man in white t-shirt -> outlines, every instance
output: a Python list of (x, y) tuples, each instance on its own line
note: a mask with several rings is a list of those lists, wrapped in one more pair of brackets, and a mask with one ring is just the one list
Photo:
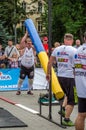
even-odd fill
[(76, 50), (73, 46), (72, 48), (73, 40), (73, 35), (69, 33), (67, 34), (65, 34), (64, 39), (64, 45), (62, 45), (59, 47), (54, 49), (54, 50), (51, 55), (48, 65), (47, 70), (47, 74), (46, 76), (47, 80), (50, 80), (50, 72), (53, 62), (56, 60), (58, 68), (58, 70), (57, 74), (59, 82), (66, 96), (67, 97), (64, 99), (68, 99), (64, 101), (67, 103), (65, 105), (67, 106), (63, 106), (63, 110), (65, 110), (65, 117), (63, 121), (62, 122), (63, 125), (70, 126), (74, 126), (74, 123), (70, 120), (70, 116), (73, 110), (74, 106), (74, 90), (73, 88), (75, 84), (74, 83), (74, 77), (73, 66), (74, 68), (73, 56), (76, 51)]
[(16, 95), (20, 95), (21, 93), (21, 86), (26, 76), (28, 76), (29, 87), (28, 90), (27, 94), (33, 95), (33, 93), (31, 91), (33, 83), (34, 74), (34, 70), (35, 60), (34, 61), (36, 53), (36, 52), (32, 44), (32, 42), (30, 38), (28, 38), (28, 33), (26, 32), (20, 43), (20, 48), (23, 49), (22, 54), (21, 64), (20, 71), (20, 77), (18, 83), (18, 90), (16, 94)]
[(84, 130), (85, 126), (86, 112), (86, 31), (84, 34), (84, 39), (85, 43), (82, 43), (84, 44), (80, 46), (77, 50), (77, 52), (74, 58), (75, 59), (74, 64), (75, 62), (75, 80), (76, 86), (78, 97), (78, 115), (76, 119), (75, 126), (76, 130)]

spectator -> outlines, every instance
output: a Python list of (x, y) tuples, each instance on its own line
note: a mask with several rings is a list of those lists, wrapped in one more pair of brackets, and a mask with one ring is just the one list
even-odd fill
[(15, 46), (17, 49), (18, 51), (20, 49), (20, 45), (17, 43)]
[(59, 82), (66, 96), (65, 105), (67, 106), (63, 106), (63, 108), (61, 109), (65, 110), (65, 117), (63, 121), (62, 122), (63, 125), (70, 126), (74, 126), (74, 123), (70, 120), (70, 116), (73, 110), (74, 106), (74, 88), (73, 90), (74, 84), (74, 77), (73, 66), (74, 68), (73, 61), (73, 55), (76, 51), (76, 50), (73, 46), (72, 48), (73, 40), (73, 35), (69, 33), (67, 34), (65, 34), (64, 39), (64, 45), (62, 45), (57, 48), (55, 48), (50, 57), (50, 58), (47, 68), (47, 73), (46, 77), (48, 81), (50, 80), (51, 68), (53, 64), (54, 60), (56, 60), (58, 68), (58, 72), (57, 73)]
[(25, 48), (21, 49), (20, 44), (16, 44), (16, 47), (18, 51), (20, 56), (19, 55), (18, 62), (18, 67), (21, 67), (21, 60), (23, 55), (24, 49)]
[(54, 44), (54, 48), (52, 48), (52, 51), (57, 47), (61, 46), (60, 45), (60, 43), (59, 42), (55, 42)]
[(75, 46), (74, 46), (76, 49), (81, 46), (81, 43), (79, 39), (78, 38), (75, 42)]
[(4, 60), (5, 58), (7, 62), (6, 65), (8, 68), (9, 66), (9, 59), (12, 57), (13, 53), (16, 53), (19, 58), (19, 53), (15, 46), (14, 47), (12, 39), (9, 39), (8, 41), (8, 45), (5, 49), (4, 56)]
[(13, 53), (12, 57), (10, 58), (9, 59), (9, 67), (12, 68), (18, 68), (18, 57), (16, 53)]
[(49, 54), (49, 50), (48, 43), (48, 38), (47, 37), (43, 37), (43, 46), (47, 54)]
[(5, 68), (6, 66), (5, 67), (5, 62), (3, 57), (4, 51), (2, 47), (2, 44), (0, 44), (0, 68)]
[(86, 31), (84, 34), (84, 39), (85, 43), (82, 43), (84, 44), (80, 46), (77, 50), (77, 52), (75, 56), (75, 80), (76, 86), (78, 97), (78, 115), (75, 122), (75, 129), (78, 130), (84, 130), (85, 128), (86, 111)]
[(28, 38), (28, 33), (26, 32), (22, 39), (20, 43), (20, 48), (23, 49), (21, 63), (20, 73), (20, 77), (18, 83), (18, 90), (16, 94), (16, 95), (20, 95), (21, 93), (21, 86), (26, 76), (28, 76), (29, 86), (27, 94), (29, 94), (33, 95), (33, 93), (31, 91), (33, 83), (34, 73), (34, 68), (35, 62), (34, 57), (35, 59), (36, 52), (32, 44), (32, 42), (30, 38)]

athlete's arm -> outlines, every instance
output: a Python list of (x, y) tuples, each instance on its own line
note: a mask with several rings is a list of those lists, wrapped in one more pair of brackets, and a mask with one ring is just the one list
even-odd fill
[(50, 81), (51, 71), (52, 65), (56, 59), (54, 56), (50, 56), (50, 59), (47, 66), (47, 71), (46, 78), (49, 82)]
[(28, 32), (26, 31), (25, 35), (23, 36), (20, 42), (20, 49), (22, 49), (26, 47), (25, 43), (28, 36)]

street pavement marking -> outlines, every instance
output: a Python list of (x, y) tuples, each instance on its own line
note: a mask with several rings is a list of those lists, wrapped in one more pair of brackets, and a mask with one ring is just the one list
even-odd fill
[(21, 104), (14, 104), (17, 106), (21, 108), (30, 112), (34, 114), (38, 114), (39, 112), (36, 111), (23, 105)]
[(11, 104), (19, 107), (30, 112), (34, 114), (38, 114), (39, 112), (36, 111), (21, 104), (16, 103), (12, 101), (11, 100), (6, 98), (2, 96), (0, 96), (0, 99)]

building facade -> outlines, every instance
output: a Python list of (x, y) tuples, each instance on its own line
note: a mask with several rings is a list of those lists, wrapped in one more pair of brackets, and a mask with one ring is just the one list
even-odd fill
[[(37, 30), (40, 35), (44, 34), (43, 33), (43, 28), (42, 24), (41, 15), (44, 11), (44, 6), (45, 2), (42, 0), (36, 0), (38, 1), (33, 3), (32, 1), (34, 0), (20, 0), (22, 4), (22, 6), (25, 10), (27, 14), (27, 18), (31, 18), (32, 19)], [(24, 20), (25, 19), (21, 20), (21, 27), (23, 24)]]

